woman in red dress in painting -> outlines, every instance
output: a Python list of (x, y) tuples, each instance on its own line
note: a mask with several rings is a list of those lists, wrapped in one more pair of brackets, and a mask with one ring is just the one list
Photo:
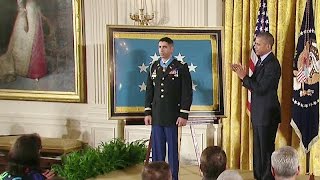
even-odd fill
[(18, 12), (14, 26), (14, 28), (10, 38), (10, 40), (7, 51), (4, 55), (0, 56), (0, 81), (5, 82), (10, 82), (15, 80), (15, 76), (21, 76), (34, 79), (39, 79), (47, 74), (47, 64), (45, 58), (45, 53), (44, 36), (42, 26), (42, 16), (40, 8), (36, 0), (17, 0), (18, 8)]

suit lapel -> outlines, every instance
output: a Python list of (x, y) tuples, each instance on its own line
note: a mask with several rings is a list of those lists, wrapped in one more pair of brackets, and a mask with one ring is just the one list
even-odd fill
[(257, 74), (265, 67), (262, 65), (258, 66), (255, 68), (254, 74)]
[(268, 63), (269, 63), (270, 60), (273, 59), (274, 55), (272, 52), (262, 61), (261, 66), (263, 66)]
[(260, 65), (261, 66), (257, 66), (254, 71), (254, 74), (258, 74), (263, 68), (264, 70), (265, 65), (270, 62), (270, 61), (274, 55), (273, 55), (272, 51), (262, 62)]

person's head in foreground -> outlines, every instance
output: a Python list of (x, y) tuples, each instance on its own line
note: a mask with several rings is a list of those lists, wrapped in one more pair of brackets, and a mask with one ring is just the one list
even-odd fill
[(288, 146), (285, 146), (273, 152), (271, 158), (271, 169), (272, 173), (276, 180), (284, 180), (295, 179), (297, 175), (298, 175), (300, 170), (299, 163), (298, 154), (296, 150), (292, 147)]
[(41, 140), (40, 136), (37, 134), (27, 134), (19, 137), (14, 144), (9, 152), (8, 157), (8, 172), (13, 175), (19, 176), (23, 176), (30, 171), (35, 170), (39, 170), (40, 164), (40, 158)]
[(204, 179), (208, 180), (209, 179), (217, 179), (217, 178), (226, 168), (226, 160), (227, 162), (226, 154), (222, 148), (217, 146), (210, 146), (203, 150), (203, 151), (201, 155), (200, 162), (200, 168), (203, 174)]
[(167, 163), (163, 161), (154, 161), (156, 162), (152, 162), (146, 165), (145, 166), (142, 172), (142, 180), (172, 180), (172, 174), (169, 167), (168, 163)]
[(222, 172), (217, 179), (218, 180), (243, 180), (243, 179), (237, 171), (233, 170), (226, 170)]

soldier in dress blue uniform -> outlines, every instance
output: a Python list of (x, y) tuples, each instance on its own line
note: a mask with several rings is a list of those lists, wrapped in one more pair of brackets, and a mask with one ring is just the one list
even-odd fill
[(146, 125), (152, 125), (152, 133), (151, 137), (152, 143), (152, 161), (164, 161), (166, 154), (166, 142), (168, 145), (168, 159), (173, 178), (174, 180), (178, 180), (179, 163), (178, 154), (178, 126), (184, 126), (186, 125), (192, 102), (192, 82), (187, 63), (179, 61), (172, 56), (174, 49), (173, 40), (167, 37), (159, 39), (159, 53), (161, 58), (153, 63), (150, 67), (150, 71), (148, 76), (145, 103), (145, 116), (144, 120)]

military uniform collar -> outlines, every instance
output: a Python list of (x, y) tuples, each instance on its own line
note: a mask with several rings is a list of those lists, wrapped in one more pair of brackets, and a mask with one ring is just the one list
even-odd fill
[(174, 58), (172, 57), (171, 57), (164, 62), (162, 58), (160, 58), (160, 65), (165, 68), (166, 68), (170, 65)]

